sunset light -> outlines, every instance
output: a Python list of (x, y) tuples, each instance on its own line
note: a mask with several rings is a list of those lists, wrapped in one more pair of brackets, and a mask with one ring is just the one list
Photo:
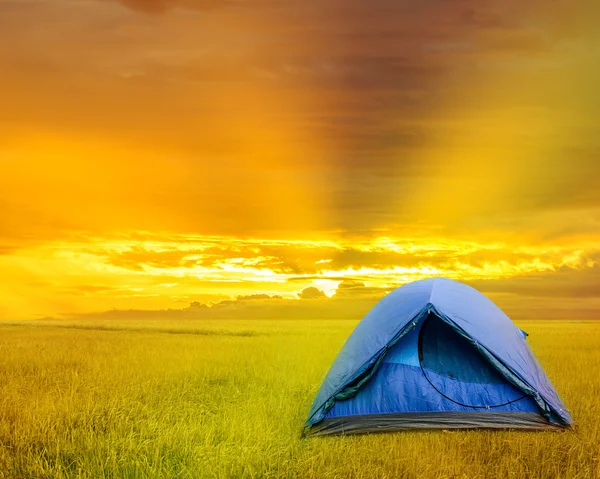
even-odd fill
[[(438, 2), (415, 5), (323, 2), (318, 9), (302, 2), (251, 8), (240, 2), (212, 9), (205, 1), (9, 2), (0, 19), (3, 34), (0, 151), (0, 296), (1, 318), (29, 318), (103, 312), (114, 309), (177, 309), (195, 300), (207, 305), (255, 293), (297, 300), (303, 289), (314, 286), (331, 299), (341, 281), (360, 281), (374, 301), (396, 286), (424, 277), (441, 276), (467, 281), (519, 315), (528, 316), (523, 304), (544, 298), (546, 309), (561, 317), (596, 316), (599, 309), (600, 200), (597, 176), (597, 119), (598, 31), (590, 13), (599, 11), (595, 2), (584, 2), (589, 15), (565, 1), (554, 2), (552, 12), (510, 0), (502, 5)], [(565, 288), (579, 300), (568, 304), (558, 292)]]

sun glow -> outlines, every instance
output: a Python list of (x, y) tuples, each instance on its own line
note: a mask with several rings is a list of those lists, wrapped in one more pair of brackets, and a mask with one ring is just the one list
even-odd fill
[(374, 300), (401, 283), (430, 276), (445, 276), (466, 281), (492, 295), (503, 295), (597, 315), (599, 297), (600, 189), (598, 182), (599, 38), (597, 1), (521, 2), (354, 2), (262, 2), (259, 9), (245, 2), (56, 0), (52, 2), (8, 2), (1, 14), (0, 173), (0, 318), (41, 316), (115, 309), (166, 309), (253, 297), (253, 306), (271, 296), (324, 298), (318, 291), (298, 296), (309, 286), (325, 292), (331, 303), (358, 298)]
[[(598, 248), (593, 242), (546, 246), (516, 246), (508, 244), (452, 241), (433, 238), (381, 238), (357, 240), (299, 240), (243, 239), (228, 237), (167, 234), (163, 235), (138, 232), (105, 237), (77, 234), (69, 240), (37, 242), (14, 249), (0, 256), (0, 265), (11, 281), (4, 280), (2, 288), (11, 292), (11, 284), (21, 283), (19, 290), (12, 290), (8, 314), (30, 316), (109, 308), (155, 307), (167, 308), (194, 297), (206, 300), (253, 294), (258, 290), (267, 294), (293, 297), (305, 287), (315, 286), (331, 298), (342, 281), (358, 281), (369, 284), (371, 290), (388, 290), (403, 283), (432, 276), (444, 276), (462, 280), (496, 280), (551, 273), (566, 268), (576, 271), (597, 267), (598, 262), (592, 259)], [(36, 283), (25, 286), (25, 277), (36, 277)]]

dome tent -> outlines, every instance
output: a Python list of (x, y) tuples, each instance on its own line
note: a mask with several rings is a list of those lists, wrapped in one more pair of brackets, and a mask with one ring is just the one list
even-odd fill
[(393, 291), (380, 301), (362, 320), (347, 340), (328, 373), (316, 397), (305, 425), (305, 432), (310, 435), (343, 434), (422, 428), (483, 428), (562, 429), (573, 423), (570, 415), (526, 342), (525, 335), (492, 301), (476, 290), (464, 284), (444, 278), (434, 278), (407, 284)]

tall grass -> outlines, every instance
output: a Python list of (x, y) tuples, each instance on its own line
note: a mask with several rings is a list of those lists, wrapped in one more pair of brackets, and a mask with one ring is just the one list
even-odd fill
[(522, 432), (500, 431), (410, 432), (358, 436), (300, 439), (300, 431), (311, 403), (323, 377), (346, 337), (356, 324), (352, 321), (188, 321), (84, 322), (77, 323), (51, 322), (0, 323), (0, 478), (210, 478), (214, 477), (419, 478), (600, 478), (600, 322), (522, 322), (518, 324), (532, 335), (527, 339), (578, 423), (576, 430), (564, 432)]

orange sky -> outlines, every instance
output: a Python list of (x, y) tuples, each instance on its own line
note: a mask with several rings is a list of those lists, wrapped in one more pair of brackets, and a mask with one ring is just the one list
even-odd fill
[(374, 301), (392, 288), (414, 279), (440, 275), (468, 281), (518, 317), (600, 317), (600, 137), (598, 127), (600, 68), (600, 3), (590, 0), (520, 1), (386, 1), (330, 0), (295, 2), (272, 0), (5, 0), (0, 7), (0, 77), (0, 319), (58, 316), (108, 310), (182, 308), (192, 301), (211, 304), (243, 295), (264, 294), (296, 299), (306, 287), (315, 286), (331, 297)]

